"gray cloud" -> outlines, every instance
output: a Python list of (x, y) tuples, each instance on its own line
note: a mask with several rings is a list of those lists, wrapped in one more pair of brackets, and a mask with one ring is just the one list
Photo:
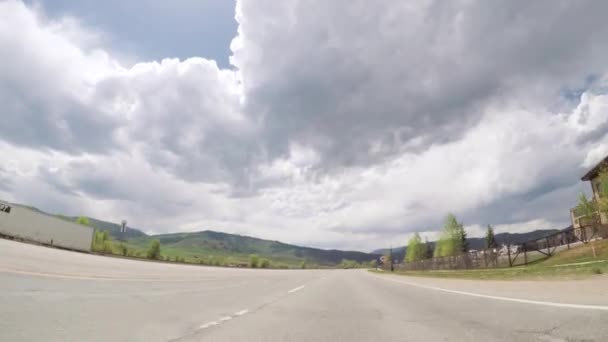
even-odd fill
[(43, 18), (37, 18), (21, 2), (9, 1), (2, 4), (0, 15), (0, 101), (3, 105), (0, 132), (3, 140), (39, 149), (51, 149), (77, 153), (88, 151), (103, 153), (115, 147), (113, 140), (113, 131), (117, 126), (116, 118), (98, 109), (87, 100), (86, 94), (89, 90), (96, 73), (103, 72), (106, 65), (105, 55), (97, 50), (81, 50), (72, 45), (62, 36), (79, 27), (70, 21), (56, 22), (45, 22)]
[(245, 184), (247, 168), (255, 157), (257, 132), (256, 125), (241, 113), (239, 102), (238, 85), (235, 72), (220, 70), (214, 62), (198, 58), (183, 61), (166, 59), (159, 63), (140, 63), (130, 70), (105, 79), (98, 84), (95, 102), (113, 106), (120, 103), (119, 113), (124, 117), (124, 138), (129, 144), (138, 143), (150, 163), (157, 165), (189, 181), (226, 182), (237, 184)]
[(2, 125), (0, 125), (0, 134), (4, 140), (17, 144), (39, 149), (47, 149), (60, 150), (72, 153), (81, 153), (86, 151), (98, 153), (106, 153), (116, 147), (113, 137), (113, 131), (119, 126), (111, 118), (103, 118), (104, 114), (87, 105), (65, 96), (54, 92), (50, 84), (27, 84), (22, 87), (13, 83), (7, 82), (0, 86), (0, 100), (3, 104), (3, 110)]
[(371, 6), (365, 1), (310, 2), (306, 1), (263, 2), (239, 1), (242, 15), (239, 19), (241, 33), (233, 61), (242, 72), (248, 101), (246, 110), (263, 117), (267, 149), (275, 155), (286, 155), (290, 140), (309, 145), (322, 152), (323, 164), (337, 166), (364, 165), (384, 157), (404, 152), (404, 144), (422, 136), (424, 147), (456, 140), (480, 119), (481, 107), (497, 99), (515, 99), (523, 105), (539, 105), (549, 109), (556, 102), (555, 95), (565, 85), (579, 82), (591, 73), (605, 70), (604, 62), (608, 54), (608, 47), (595, 43), (608, 33), (608, 25), (602, 15), (608, 9), (605, 3), (560, 1), (491, 3), (483, 1), (450, 2), (432, 1), (409, 2), (391, 1)]
[(13, 181), (11, 180), (10, 176), (6, 170), (1, 167), (0, 168), (0, 190), (9, 191), (10, 191), (13, 185)]

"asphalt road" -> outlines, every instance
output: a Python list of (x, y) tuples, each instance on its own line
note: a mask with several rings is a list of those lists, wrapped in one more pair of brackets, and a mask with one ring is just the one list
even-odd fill
[(175, 265), (127, 260), (89, 255), (0, 240), (0, 341), (369, 341), (608, 341), (608, 277), (599, 277), (586, 281), (554, 282), (484, 282), (414, 278), (369, 273), (363, 270), (248, 270)]

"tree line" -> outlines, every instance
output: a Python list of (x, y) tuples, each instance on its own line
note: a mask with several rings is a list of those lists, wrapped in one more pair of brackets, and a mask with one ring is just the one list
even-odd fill
[[(405, 262), (413, 262), (421, 260), (439, 257), (454, 256), (469, 252), (469, 245), (467, 239), (467, 234), (462, 223), (457, 220), (456, 216), (452, 214), (448, 214), (445, 219), (442, 231), (439, 238), (434, 244), (425, 239), (423, 243), (420, 233), (416, 233), (409, 239), (405, 256)], [(488, 224), (485, 239), (486, 248), (497, 248), (498, 244), (495, 239), (494, 228)]]

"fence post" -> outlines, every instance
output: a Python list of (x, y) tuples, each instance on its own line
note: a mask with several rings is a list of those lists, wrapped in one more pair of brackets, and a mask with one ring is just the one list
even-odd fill
[(508, 255), (509, 267), (512, 267), (512, 262), (511, 258), (510, 245), (507, 245), (507, 251)]
[(524, 255), (524, 265), (527, 265), (528, 263), (527, 254), (527, 250), (525, 242), (522, 246), (523, 247)]

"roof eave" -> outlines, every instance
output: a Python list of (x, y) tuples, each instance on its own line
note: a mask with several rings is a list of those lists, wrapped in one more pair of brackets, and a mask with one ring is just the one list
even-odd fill
[(603, 159), (596, 165), (584, 175), (581, 179), (583, 181), (590, 181), (598, 175), (601, 167), (603, 166), (607, 166), (608, 162), (608, 156)]

